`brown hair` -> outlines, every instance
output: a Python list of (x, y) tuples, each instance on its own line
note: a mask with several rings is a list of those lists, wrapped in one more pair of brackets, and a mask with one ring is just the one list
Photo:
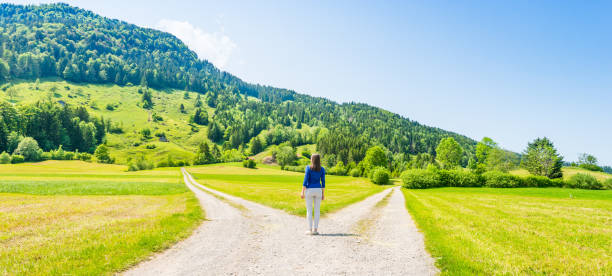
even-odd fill
[(310, 166), (311, 170), (317, 171), (317, 172), (321, 170), (321, 166), (320, 155), (318, 154), (312, 154), (311, 157), (311, 164)]

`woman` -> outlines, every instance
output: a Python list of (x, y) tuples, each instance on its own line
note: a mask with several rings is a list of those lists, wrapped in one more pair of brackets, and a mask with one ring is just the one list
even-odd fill
[[(325, 177), (325, 169), (321, 167), (320, 156), (319, 154), (313, 154), (311, 157), (311, 164), (306, 167), (304, 180), (301, 195), (302, 199), (306, 198), (307, 216), (309, 227), (307, 234), (318, 235), (318, 226), (321, 201), (324, 199)], [(313, 228), (313, 215), (314, 217), (314, 231)]]

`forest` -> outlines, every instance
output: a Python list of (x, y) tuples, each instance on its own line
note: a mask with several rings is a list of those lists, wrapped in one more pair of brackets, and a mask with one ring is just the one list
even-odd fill
[[(103, 17), (88, 11), (64, 4), (32, 5), (27, 6), (2, 4), (0, 11), (0, 78), (2, 82), (9, 82), (54, 77), (77, 83), (133, 85), (158, 89), (178, 89), (197, 92), (199, 104), (214, 109), (214, 115), (209, 117), (201, 112), (192, 117), (191, 122), (207, 127), (209, 140), (227, 149), (245, 148), (264, 131), (268, 132), (266, 145), (277, 145), (287, 141), (293, 146), (315, 143), (323, 154), (335, 154), (344, 164), (362, 161), (367, 148), (373, 145), (380, 145), (398, 158), (408, 161), (415, 156), (425, 154), (435, 159), (437, 145), (444, 137), (453, 137), (464, 149), (460, 163), (465, 167), (475, 152), (476, 141), (462, 135), (423, 125), (404, 117), (366, 104), (354, 103), (338, 103), (325, 99), (300, 94), (290, 90), (246, 83), (231, 74), (221, 71), (205, 60), (199, 60), (196, 54), (178, 39), (170, 34)], [(38, 140), (44, 150), (55, 148), (61, 144), (67, 149), (77, 149), (91, 152), (91, 148), (81, 145), (79, 141), (64, 138), (71, 128), (66, 121), (60, 125), (67, 131), (53, 131), (54, 136), (20, 133)], [(303, 125), (325, 128), (330, 132), (314, 137), (306, 137), (299, 132)], [(102, 119), (92, 119), (91, 124), (103, 125)], [(10, 120), (3, 116), (2, 120), (6, 126)], [(44, 109), (42, 103), (36, 108)], [(97, 127), (99, 133), (102, 127)]]

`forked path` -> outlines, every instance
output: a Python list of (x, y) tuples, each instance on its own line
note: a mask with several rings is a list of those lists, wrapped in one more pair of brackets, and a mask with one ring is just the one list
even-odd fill
[(418, 232), (404, 205), (404, 197), (397, 187), (388, 189), (322, 218), (320, 222), (320, 236), (310, 236), (303, 234), (307, 227), (305, 218), (294, 216), (281, 211), (214, 190), (199, 184), (183, 169), (185, 183), (196, 195), (206, 213), (207, 220), (188, 238), (126, 272), (129, 275), (433, 275), (438, 273), (433, 260), (425, 250), (422, 234)]

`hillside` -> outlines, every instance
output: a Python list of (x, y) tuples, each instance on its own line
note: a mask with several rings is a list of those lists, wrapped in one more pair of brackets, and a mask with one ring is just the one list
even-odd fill
[[(119, 133), (107, 128), (104, 139), (121, 162), (131, 153), (142, 151), (146, 144), (156, 144), (155, 159), (163, 159), (167, 152), (173, 152), (177, 158), (190, 158), (197, 145), (203, 141), (212, 141), (225, 149), (245, 150), (256, 135), (266, 146), (289, 142), (293, 145), (318, 144), (318, 150), (323, 153), (334, 153), (342, 162), (361, 161), (369, 144), (382, 144), (392, 153), (399, 154), (396, 159), (408, 159), (410, 155), (427, 153), (435, 156), (435, 148), (441, 139), (449, 136), (454, 137), (465, 150), (463, 165), (473, 153), (476, 142), (468, 137), (433, 127), (425, 126), (393, 113), (364, 104), (352, 103), (339, 104), (329, 100), (300, 94), (290, 90), (249, 84), (203, 60), (198, 60), (197, 55), (173, 35), (97, 15), (91, 12), (64, 4), (29, 6), (2, 4), (0, 12), (0, 79), (3, 83), (4, 97), (17, 106), (41, 99), (51, 99), (54, 103), (85, 107), (92, 114), (108, 119), (124, 128)], [(195, 111), (196, 94), (200, 95), (207, 118), (199, 124), (188, 122)], [(170, 142), (154, 142), (155, 138), (142, 139), (141, 131), (147, 127), (153, 134), (164, 132)], [(141, 93), (148, 90), (153, 96), (152, 106), (143, 105)], [(21, 127), (6, 125), (6, 132), (24, 132)], [(61, 143), (48, 143), (47, 149)], [(179, 111), (182, 103), (184, 107), (184, 114)]]

